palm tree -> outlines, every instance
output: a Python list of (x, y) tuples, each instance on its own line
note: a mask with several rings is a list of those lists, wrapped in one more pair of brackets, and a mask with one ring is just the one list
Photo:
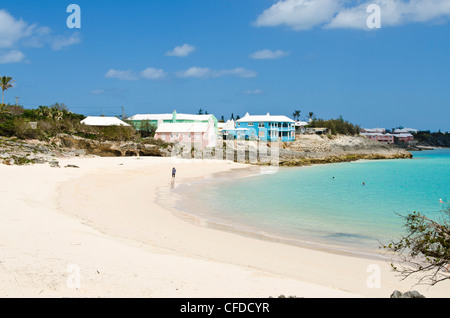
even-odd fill
[(295, 110), (293, 113), (293, 119), (295, 120), (299, 120), (301, 111), (299, 110)]
[(313, 112), (309, 112), (309, 113), (308, 117), (310, 121), (311, 121), (314, 116), (314, 113)]
[(4, 93), (7, 89), (12, 87), (12, 84), (16, 81), (11, 81), (12, 79), (12, 77), (4, 76), (0, 78), (2, 79), (1, 80), (0, 85), (2, 89), (2, 106), (4, 106)]

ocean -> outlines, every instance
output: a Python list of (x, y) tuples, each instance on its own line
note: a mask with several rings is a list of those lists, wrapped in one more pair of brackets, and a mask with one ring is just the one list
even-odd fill
[(378, 253), (380, 244), (387, 243), (404, 233), (402, 216), (415, 211), (421, 212), (432, 218), (442, 217), (442, 210), (448, 206), (439, 201), (450, 201), (450, 149), (440, 149), (429, 151), (413, 152), (413, 159), (373, 160), (289, 168), (279, 168), (275, 174), (258, 173), (244, 178), (224, 177), (212, 178), (206, 181), (193, 182), (186, 186), (180, 186), (176, 191), (178, 195), (182, 195), (184, 204), (176, 207), (190, 215), (202, 220), (202, 224), (251, 236), (302, 246), (307, 246), (335, 251), (374, 255)]

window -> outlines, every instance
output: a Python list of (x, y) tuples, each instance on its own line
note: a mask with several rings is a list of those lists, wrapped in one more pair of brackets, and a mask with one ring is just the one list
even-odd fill
[(260, 128), (264, 128), (265, 126), (264, 122), (259, 122), (258, 127)]
[(253, 126), (253, 122), (249, 122), (248, 125), (249, 126)]

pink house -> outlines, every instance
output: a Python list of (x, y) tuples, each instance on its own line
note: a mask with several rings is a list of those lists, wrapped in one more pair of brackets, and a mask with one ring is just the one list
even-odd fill
[(412, 134), (406, 133), (399, 133), (401, 134), (396, 134), (394, 135), (399, 141), (407, 143), (414, 140), (414, 136)]
[(394, 143), (394, 135), (390, 134), (374, 133), (362, 133), (360, 134), (364, 136), (367, 138), (381, 142), (392, 144)]
[(200, 143), (202, 147), (215, 147), (217, 139), (216, 130), (212, 121), (207, 123), (159, 123), (158, 127), (155, 134), (155, 139), (159, 139), (167, 142), (178, 143), (190, 143), (194, 146), (194, 143)]

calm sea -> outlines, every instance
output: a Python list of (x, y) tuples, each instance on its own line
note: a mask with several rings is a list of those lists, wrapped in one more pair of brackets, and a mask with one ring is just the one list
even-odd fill
[(351, 251), (361, 253), (372, 253), (378, 250), (380, 242), (386, 243), (403, 233), (402, 220), (398, 214), (405, 215), (414, 211), (420, 211), (431, 217), (440, 217), (445, 206), (439, 200), (450, 201), (450, 149), (413, 152), (414, 159), (392, 160), (362, 161), (294, 168), (280, 168), (276, 174), (259, 174), (244, 178), (219, 178), (208, 182), (194, 183), (187, 187), (180, 187), (177, 192), (189, 198), (189, 204), (177, 207), (191, 214), (206, 220), (206, 224), (218, 226), (221, 228), (283, 241), (290, 244), (307, 245), (341, 251)]

